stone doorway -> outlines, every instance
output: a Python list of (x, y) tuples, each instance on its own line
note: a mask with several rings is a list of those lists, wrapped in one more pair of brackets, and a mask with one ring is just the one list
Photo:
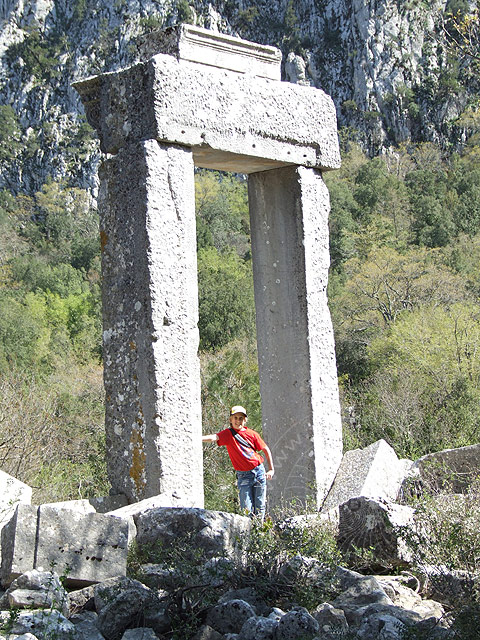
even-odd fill
[(177, 506), (203, 506), (199, 365), (198, 350), (194, 188), (194, 166), (248, 174), (263, 434), (274, 454), (276, 474), (269, 493), (272, 506), (294, 498), (303, 502), (312, 495), (320, 507), (334, 477), (342, 456), (341, 427), (332, 330), (326, 295), (328, 271), (328, 195), (321, 172), (340, 166), (335, 114), (332, 101), (321, 90), (280, 81), (280, 51), (182, 24), (145, 42), (145, 61), (120, 72), (90, 78), (74, 85), (84, 101), (87, 117), (99, 134), (102, 151), (110, 156), (102, 163), (99, 205), (101, 215), (106, 419), (109, 476), (114, 490), (133, 501), (160, 494)]

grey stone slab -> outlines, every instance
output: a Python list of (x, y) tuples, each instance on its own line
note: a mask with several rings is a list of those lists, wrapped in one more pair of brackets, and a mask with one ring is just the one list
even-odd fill
[(196, 507), (191, 497), (182, 496), (176, 492), (172, 493), (163, 493), (159, 495), (150, 497), (138, 502), (126, 505), (114, 510), (108, 512), (108, 515), (124, 518), (132, 517), (134, 520), (143, 513), (151, 509), (155, 509), (161, 507)]
[(16, 505), (20, 503), (31, 504), (32, 488), (1, 470), (0, 471), (0, 528), (9, 521), (15, 511)]
[(41, 506), (46, 506), (53, 509), (63, 509), (72, 510), (82, 514), (91, 513), (95, 513), (96, 511), (94, 507), (88, 499), (78, 499), (80, 500), (60, 501), (62, 502), (45, 503)]
[(409, 472), (412, 462), (404, 460), (399, 460), (393, 448), (384, 440), (380, 440), (365, 448), (347, 451), (343, 457), (332, 487), (322, 507), (322, 511), (327, 511), (353, 498), (362, 496), (374, 498), (381, 498), (393, 501), (397, 499), (402, 483)]
[(270, 506), (280, 506), (294, 498), (304, 504), (311, 498), (321, 505), (335, 477), (342, 455), (341, 418), (332, 326), (326, 294), (329, 262), (328, 235), (329, 197), (320, 172), (302, 167), (288, 167), (249, 175), (248, 179), (260, 384), (264, 438), (274, 454), (275, 476), (269, 484)]
[(349, 500), (339, 507), (339, 524), (337, 540), (339, 548), (346, 551), (356, 548), (361, 549), (373, 550), (374, 560), (381, 567), (398, 567), (407, 565), (412, 561), (411, 553), (408, 549), (401, 531), (413, 524), (414, 509), (410, 507), (364, 497), (357, 497)]
[(122, 494), (117, 495), (112, 495), (93, 498), (89, 498), (89, 503), (93, 506), (96, 512), (101, 513), (107, 513), (114, 510), (119, 509), (129, 504), (126, 496)]
[(428, 488), (435, 490), (446, 490), (452, 493), (463, 493), (467, 491), (471, 484), (480, 477), (480, 443), (469, 446), (444, 450), (426, 455), (415, 461), (411, 470), (413, 475), (417, 474), (418, 479)]
[(8, 585), (14, 578), (32, 569), (41, 569), (48, 570), (53, 564), (57, 573), (66, 575), (66, 584), (73, 586), (84, 586), (118, 575), (125, 575), (127, 554), (128, 524), (121, 519), (95, 513), (84, 514), (69, 510), (46, 507), (30, 507), (19, 505), (13, 518), (1, 533), (3, 537), (1, 574), (3, 584)]
[(251, 527), (251, 519), (240, 515), (201, 509), (159, 508), (147, 511), (137, 518), (137, 541), (139, 545), (151, 545), (157, 542), (167, 545), (174, 541), (186, 543), (193, 551), (202, 549), (206, 556), (211, 557), (225, 556), (238, 558), (241, 554), (241, 548), (248, 538)]
[(1, 581), (4, 586), (8, 586), (12, 580), (25, 572), (35, 568), (35, 557), (37, 526), (38, 507), (29, 505), (19, 504), (16, 508), (15, 513), (7, 525), (3, 527), (1, 534), (2, 543), (1, 548), (2, 555), (1, 562), (0, 575)]
[(176, 59), (172, 56), (160, 54), (148, 61), (117, 73), (90, 78), (74, 84), (82, 98), (89, 123), (98, 131), (102, 151), (114, 154), (127, 144), (138, 140), (155, 139), (164, 143), (184, 145), (193, 148), (196, 166), (248, 173), (294, 164), (324, 169), (339, 168), (340, 162), (335, 108), (332, 99), (319, 89), (256, 77)]
[(167, 147), (151, 140), (125, 149), (102, 165), (99, 200), (103, 285), (103, 348), (105, 368), (107, 467), (113, 491), (126, 496), (131, 503), (164, 493), (176, 493), (192, 504), (203, 507), (203, 480), (201, 430), (200, 373), (198, 354), (198, 300), (194, 182), (194, 168), (191, 151), (181, 147)]
[(144, 36), (139, 43), (139, 50), (142, 58), (147, 59), (159, 53), (168, 54), (180, 59), (231, 70), (255, 76), (260, 76), (276, 80), (281, 80), (281, 67), (282, 55), (280, 50), (272, 46), (263, 45), (192, 25), (184, 24), (173, 26), (165, 30), (157, 31)]

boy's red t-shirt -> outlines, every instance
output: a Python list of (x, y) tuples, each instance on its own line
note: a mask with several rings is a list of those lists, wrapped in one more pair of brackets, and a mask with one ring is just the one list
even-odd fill
[(264, 449), (266, 445), (260, 435), (254, 430), (247, 428), (238, 429), (238, 434), (247, 441), (252, 444), (253, 448), (244, 446), (235, 439), (229, 428), (218, 433), (218, 438), (217, 442), (218, 446), (226, 446), (229, 457), (235, 470), (240, 471), (248, 471), (256, 467), (263, 462), (263, 458), (257, 451)]

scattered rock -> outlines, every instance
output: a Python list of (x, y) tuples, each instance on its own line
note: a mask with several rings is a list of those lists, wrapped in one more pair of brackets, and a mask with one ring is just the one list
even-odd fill
[(206, 620), (207, 624), (220, 633), (239, 633), (245, 621), (252, 617), (256, 617), (255, 611), (253, 610), (252, 606), (243, 600), (235, 599), (217, 605), (209, 610)]
[(413, 462), (403, 460), (399, 460), (393, 448), (385, 441), (381, 439), (365, 448), (347, 451), (344, 455), (332, 486), (322, 506), (323, 513), (354, 498), (362, 496), (376, 499), (381, 498), (390, 501), (396, 501), (401, 486)]
[(238, 640), (274, 640), (275, 636), (275, 632), (279, 622), (277, 619), (262, 617), (251, 617), (245, 621), (238, 635)]
[(155, 508), (141, 514), (136, 518), (137, 532), (137, 544), (142, 545), (149, 545), (160, 542), (166, 546), (174, 540), (181, 543), (182, 539), (192, 551), (202, 550), (208, 558), (224, 555), (238, 559), (241, 554), (241, 548), (238, 541), (245, 541), (249, 534), (251, 526), (251, 518), (229, 513), (209, 511), (197, 508), (190, 509), (176, 508)]
[(379, 566), (392, 567), (407, 566), (411, 560), (411, 555), (408, 550), (405, 543), (398, 533), (398, 527), (403, 527), (413, 523), (414, 510), (410, 507), (364, 497), (350, 499), (339, 507), (339, 525), (337, 541), (340, 548), (345, 551), (356, 548), (372, 550), (375, 561)]
[(304, 640), (312, 640), (317, 634), (319, 630), (319, 624), (305, 609), (301, 608), (287, 612), (279, 621), (275, 635), (275, 640), (296, 640), (301, 637)]

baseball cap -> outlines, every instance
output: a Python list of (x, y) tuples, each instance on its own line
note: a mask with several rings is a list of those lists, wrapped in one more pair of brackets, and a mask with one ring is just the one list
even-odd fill
[(247, 412), (245, 408), (241, 406), (233, 406), (230, 411), (230, 416), (234, 415), (236, 413), (242, 413), (246, 416), (247, 416)]

